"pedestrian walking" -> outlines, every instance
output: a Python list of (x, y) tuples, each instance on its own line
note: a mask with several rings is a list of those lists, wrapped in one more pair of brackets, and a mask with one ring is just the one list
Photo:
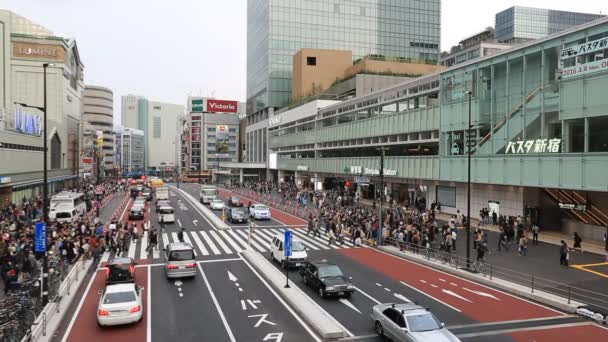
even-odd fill
[(569, 264), (569, 249), (565, 241), (563, 240), (561, 240), (560, 251), (560, 265), (564, 266), (568, 266)]
[(184, 234), (185, 228), (182, 227), (180, 231), (178, 233), (178, 238), (179, 242), (184, 242)]
[(538, 241), (539, 231), (540, 229), (538, 225), (537, 224), (533, 224), (532, 227), (533, 240), (532, 244), (534, 245), (538, 245)]
[(581, 248), (582, 239), (578, 233), (576, 232), (574, 232), (573, 239), (574, 241), (573, 248), (575, 251), (582, 252), (582, 246)]
[(526, 256), (527, 254), (527, 236), (524, 234), (519, 240), (519, 244), (518, 251), (520, 256)]

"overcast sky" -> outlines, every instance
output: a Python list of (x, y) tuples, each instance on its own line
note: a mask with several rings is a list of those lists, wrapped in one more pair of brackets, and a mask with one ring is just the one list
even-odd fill
[[(85, 83), (110, 87), (115, 94), (115, 123), (120, 115), (120, 96), (131, 93), (145, 96), (153, 100), (184, 104), (188, 94), (244, 101), (246, 96), (246, 0), (1, 0), (0, 8), (11, 10), (48, 28), (58, 35), (76, 38), (82, 60), (85, 66)], [(563, 10), (608, 14), (608, 1), (602, 0), (468, 0), (442, 0), (442, 50), (446, 50), (459, 41), (489, 26), (494, 26), (494, 14), (513, 5), (531, 6)]]

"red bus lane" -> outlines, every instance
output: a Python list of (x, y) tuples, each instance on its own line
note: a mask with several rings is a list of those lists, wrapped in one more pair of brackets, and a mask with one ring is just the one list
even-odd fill
[(94, 275), (94, 279), (92, 284), (85, 296), (84, 301), (79, 309), (73, 318), (74, 322), (72, 328), (68, 332), (67, 342), (109, 342), (145, 342), (147, 330), (147, 313), (148, 309), (147, 290), (148, 267), (140, 267), (135, 270), (137, 285), (144, 286), (143, 297), (143, 317), (141, 321), (132, 325), (100, 328), (97, 324), (97, 310), (100, 296), (98, 292), (105, 288), (105, 270), (100, 270)]
[[(304, 220), (280, 210), (269, 206), (271, 213), (272, 218), (278, 222), (287, 226), (300, 226), (307, 225), (307, 221)], [(234, 194), (230, 191), (221, 189), (217, 189), (220, 196), (226, 198)], [(247, 205), (248, 201), (255, 203), (259, 203), (253, 199), (243, 196), (239, 194), (234, 195), (243, 199), (244, 205)]]
[(592, 324), (575, 326), (565, 327), (558, 327), (546, 329), (522, 331), (508, 334), (515, 340), (521, 342), (528, 342), (532, 341), (541, 342), (569, 342), (573, 341), (588, 342), (604, 342), (608, 341), (608, 329)]
[(490, 288), (396, 257), (368, 248), (361, 248), (357, 249), (339, 249), (340, 252), (371, 268), (383, 273), (407, 286), (428, 296), (433, 298), (475, 320), (483, 323), (553, 317), (565, 314), (554, 310)]

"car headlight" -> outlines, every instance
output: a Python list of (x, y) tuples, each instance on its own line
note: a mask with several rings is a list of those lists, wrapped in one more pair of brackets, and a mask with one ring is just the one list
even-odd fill
[(334, 287), (332, 286), (328, 286), (324, 289), (327, 291), (333, 291), (334, 289)]
[(348, 290), (353, 289), (354, 289), (354, 286), (351, 284), (350, 283), (347, 287), (347, 289), (350, 289)]

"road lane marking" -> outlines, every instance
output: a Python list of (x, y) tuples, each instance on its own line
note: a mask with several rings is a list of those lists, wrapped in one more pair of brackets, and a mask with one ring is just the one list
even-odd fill
[(147, 259), (148, 255), (147, 247), (148, 237), (148, 232), (146, 231), (145, 230), (141, 239), (140, 255), (140, 259)]
[(589, 322), (581, 322), (577, 323), (559, 324), (543, 326), (537, 326), (524, 328), (520, 328), (497, 330), (463, 334), (457, 334), (456, 336), (461, 339), (478, 337), (487, 336), (507, 334), (517, 332), (527, 331), (542, 330), (564, 328), (581, 326), (594, 325), (593, 323)]
[(391, 292), (391, 290), (387, 288), (384, 288), (385, 291), (390, 292)]
[(581, 316), (575, 315), (567, 315), (565, 316), (561, 316), (545, 317), (528, 319), (512, 320), (495, 322), (477, 323), (466, 324), (456, 325), (452, 325), (445, 327), (448, 329), (476, 328), (497, 325), (495, 326), (504, 325), (508, 325), (521, 323), (528, 322), (537, 322), (558, 320), (567, 319), (577, 318)]
[(107, 252), (104, 252), (100, 260), (100, 264), (108, 261), (110, 256), (110, 252), (109, 251), (105, 251)]
[(233, 230), (228, 230), (227, 233), (231, 236), (239, 243), (244, 247), (243, 250), (247, 250), (249, 247), (246, 241), (242, 240)]
[(97, 271), (92, 274), (88, 284), (83, 295), (80, 300), (75, 312), (74, 313), (72, 317), (64, 335), (61, 341), (62, 342), (66, 342), (75, 323), (75, 322), (79, 315), (82, 307), (87, 296), (94, 281), (98, 271)]
[(421, 279), (420, 282), (427, 284), (426, 283), (428, 282), (426, 281)]
[(147, 301), (145, 311), (146, 309), (147, 323), (147, 329), (146, 336), (147, 336), (146, 340), (147, 342), (151, 342), (152, 337), (151, 330), (151, 267), (148, 267), (147, 282), (147, 288), (145, 289), (147, 296)]
[(381, 302), (365, 292), (356, 286), (354, 286), (355, 290), (356, 290), (362, 294), (369, 299), (377, 304), (381, 304)]
[(200, 263), (197, 263), (198, 268), (202, 275), (204, 281), (207, 287), (209, 293), (219, 314), (225, 328), (229, 336), (231, 342), (237, 342), (230, 327), (227, 320), (211, 287), (206, 275), (205, 274)]
[(223, 240), (217, 235), (216, 231), (210, 231), (209, 233), (216, 241), (224, 251), (227, 254), (233, 254), (232, 250), (230, 250)]
[(193, 220), (192, 222), (195, 227), (199, 226), (198, 225), (198, 220)]
[(434, 284), (430, 284), (430, 286), (432, 286), (434, 288), (438, 288), (438, 286)]
[(410, 303), (413, 302), (406, 297), (400, 294), (394, 293), (393, 292), (394, 297), (395, 297), (402, 300), (403, 301), (407, 303)]
[(502, 300), (498, 298), (491, 294), (486, 293), (484, 292), (471, 290), (465, 287), (462, 288), (462, 289), (469, 292), (476, 294), (483, 297), (486, 297), (494, 299), (498, 301), (500, 301)]
[(242, 261), (242, 259), (240, 258), (226, 258), (224, 259), (217, 259), (207, 260), (197, 261), (197, 263), (208, 263), (223, 262), (238, 261)]
[(457, 308), (438, 299), (414, 287), (402, 281), (400, 281), (401, 284), (407, 287), (436, 301), (458, 312), (463, 312)]
[(450, 282), (450, 285), (455, 286), (457, 287), (458, 285), (452, 282)]
[(128, 257), (134, 259), (135, 259), (136, 250), (137, 244), (132, 237), (130, 240), (128, 252)]
[(163, 246), (162, 244), (163, 248), (167, 248), (166, 247), (170, 242), (168, 236), (166, 232), (163, 232), (162, 235), (164, 244)]
[(196, 232), (193, 232), (192, 234), (192, 238), (193, 238), (196, 244), (201, 251), (204, 256), (208, 256), (210, 254), (204, 245)]
[(233, 241), (228, 235), (225, 231), (219, 231), (219, 234), (233, 247), (237, 254), (238, 253), (242, 252), (242, 250), (237, 243)]
[(177, 242), (179, 241), (177, 233), (173, 232), (171, 232), (171, 236), (173, 240), (173, 242)]
[[(252, 239), (250, 240), (251, 246), (252, 246), (260, 252), (263, 253), (265, 252), (265, 249), (258, 244), (255, 240), (256, 239)], [(236, 232), (239, 236), (240, 235), (246, 240), (248, 239), (247, 234), (241, 230), (237, 230)]]
[[(326, 249), (328, 248), (323, 247), (319, 247), (317, 242), (316, 241), (311, 239), (307, 236), (304, 234), (299, 234), (298, 232), (294, 232), (295, 235), (304, 242), (306, 246), (314, 250)], [(277, 233), (282, 234), (285, 232), (278, 231)]]
[(180, 228), (182, 227), (181, 221), (178, 219), (177, 218), (177, 222)]
[[(316, 342), (323, 342), (312, 330), (290, 306), (284, 301), (268, 283), (250, 264), (247, 260), (240, 255), (240, 258), (248, 267), (258, 278), (275, 297), (286, 309), (290, 313), (291, 313), (306, 331), (313, 337)], [(338, 325), (350, 336), (355, 336), (343, 326), (334, 318)], [(314, 301), (311, 302), (317, 306), (319, 310), (324, 311), (328, 316), (329, 314), (325, 310)], [(297, 287), (295, 284), (291, 287)]]
[(465, 297), (462, 296), (450, 290), (448, 290), (442, 289), (442, 292), (452, 296), (468, 302), (470, 303), (474, 303), (473, 302)]
[[(169, 186), (174, 188), (179, 194), (181, 196), (190, 204), (209, 225), (213, 230), (218, 230), (202, 212), (196, 205), (200, 203), (193, 203), (187, 196), (182, 193), (183, 192), (187, 194), (184, 190), (178, 189), (172, 186)], [(192, 196), (189, 194), (188, 194), (188, 195)]]
[(348, 300), (344, 298), (340, 298), (339, 301), (348, 307), (360, 314), (361, 314), (361, 311), (353, 304)]
[(209, 236), (206, 231), (199, 231), (205, 241), (215, 255), (217, 255), (221, 254), (221, 253)]

